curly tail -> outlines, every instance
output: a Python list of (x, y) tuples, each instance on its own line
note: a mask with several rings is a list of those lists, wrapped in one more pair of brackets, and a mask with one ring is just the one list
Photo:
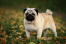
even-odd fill
[(53, 13), (51, 10), (47, 9), (46, 12), (47, 14), (52, 15)]

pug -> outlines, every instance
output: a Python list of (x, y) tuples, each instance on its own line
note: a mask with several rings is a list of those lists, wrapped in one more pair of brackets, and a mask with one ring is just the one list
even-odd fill
[(40, 39), (42, 35), (43, 30), (48, 29), (46, 28), (50, 28), (54, 33), (55, 37), (57, 37), (56, 26), (52, 16), (53, 12), (51, 10), (47, 9), (45, 13), (39, 13), (37, 9), (35, 8), (25, 8), (24, 11), (24, 25), (27, 38), (30, 38), (30, 32), (35, 31), (37, 32), (37, 38)]

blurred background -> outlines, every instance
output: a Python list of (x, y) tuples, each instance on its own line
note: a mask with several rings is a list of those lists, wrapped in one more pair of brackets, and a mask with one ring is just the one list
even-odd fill
[[(0, 0), (0, 44), (66, 44), (66, 0)], [(25, 8), (29, 8), (27, 7), (32, 8), (37, 8), (39, 12), (45, 12), (47, 8), (48, 9), (49, 9), (53, 11), (53, 17), (55, 21), (57, 29), (58, 37), (57, 38), (55, 37), (54, 36), (53, 32), (50, 30), (47, 31), (48, 35), (47, 33), (47, 37), (41, 37), (43, 38), (41, 40), (37, 40), (36, 37), (33, 37), (37, 35), (33, 32), (32, 34), (33, 34), (29, 40), (27, 39), (25, 34), (23, 22), (23, 17), (24, 19), (23, 14), (23, 9)], [(46, 32), (46, 31), (47, 30), (43, 31)], [(43, 35), (44, 36), (45, 32)]]

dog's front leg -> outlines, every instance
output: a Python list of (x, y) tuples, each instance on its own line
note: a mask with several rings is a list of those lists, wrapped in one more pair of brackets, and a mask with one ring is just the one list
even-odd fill
[(42, 31), (42, 29), (38, 29), (37, 32), (37, 39), (40, 39), (42, 34), (43, 29)]
[(26, 30), (24, 31), (26, 31), (26, 35), (29, 40), (30, 37), (30, 32)]

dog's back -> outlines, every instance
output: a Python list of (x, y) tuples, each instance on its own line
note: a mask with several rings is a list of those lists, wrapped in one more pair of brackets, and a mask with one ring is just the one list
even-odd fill
[[(47, 9), (46, 13), (39, 13), (39, 16), (42, 16), (44, 20), (44, 28), (51, 28), (52, 26), (55, 26), (54, 20), (53, 20), (53, 17), (52, 17), (52, 11), (51, 11)], [(51, 26), (51, 27), (50, 27)]]

